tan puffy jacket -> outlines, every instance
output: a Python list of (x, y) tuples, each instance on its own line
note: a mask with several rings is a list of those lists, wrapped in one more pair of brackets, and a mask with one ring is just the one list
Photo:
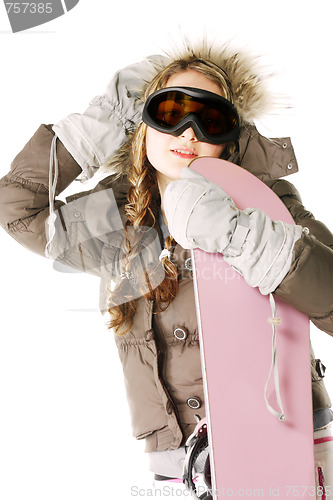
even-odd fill
[[(196, 318), (195, 314), (190, 254), (177, 245), (175, 249), (173, 259), (181, 270), (179, 293), (168, 309), (156, 315), (153, 303), (139, 297), (137, 311), (131, 331), (116, 340), (124, 371), (125, 383), (132, 419), (134, 437), (146, 439), (146, 452), (179, 448), (193, 430), (195, 424), (194, 415), (199, 414), (202, 418), (205, 413)], [(297, 171), (297, 164), (289, 138), (270, 140), (261, 136), (253, 125), (242, 129), (238, 150), (229, 160), (242, 166), (262, 180), (281, 198), (297, 223), (309, 229), (295, 245), (293, 262), (290, 271), (274, 293), (309, 316), (317, 327), (333, 336), (333, 236), (324, 224), (318, 221), (303, 207), (299, 194), (292, 184), (279, 178)], [(119, 271), (119, 251), (122, 234), (119, 230), (119, 217), (113, 221), (113, 214), (103, 220), (103, 213), (108, 211), (110, 198), (106, 193), (111, 188), (122, 220), (125, 221), (124, 208), (128, 186), (126, 177), (109, 176), (101, 181), (92, 191), (71, 196), (65, 205), (62, 201), (55, 201), (59, 224), (59, 239), (64, 242), (58, 260), (85, 271), (101, 275), (101, 311), (106, 310), (107, 298), (106, 287)], [(42, 125), (13, 162), (10, 171), (0, 182), (0, 222), (7, 232), (21, 244), (44, 256), (46, 244), (45, 222), (49, 215), (49, 170), (50, 148), (54, 134), (51, 126)], [(57, 196), (81, 173), (81, 169), (61, 143), (57, 140), (57, 154), (59, 165), (59, 175), (56, 190)], [(311, 367), (314, 410), (330, 407), (331, 403), (323, 383), (323, 364), (312, 355)], [(99, 214), (98, 224), (91, 219), (91, 214)], [(158, 241), (163, 244), (159, 228), (156, 227)], [(108, 234), (106, 219), (111, 221)], [(92, 197), (96, 192), (102, 195)]]

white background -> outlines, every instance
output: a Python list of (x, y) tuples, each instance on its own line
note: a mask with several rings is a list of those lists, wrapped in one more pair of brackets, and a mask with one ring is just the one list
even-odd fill
[[(71, 112), (82, 112), (91, 98), (102, 92), (114, 72), (121, 67), (169, 47), (172, 39), (178, 39), (181, 32), (200, 36), (205, 30), (223, 41), (230, 39), (259, 53), (281, 74), (277, 90), (288, 91), (294, 102), (294, 115), (261, 123), (269, 129), (269, 135), (291, 135), (299, 163), (300, 173), (289, 178), (301, 192), (305, 205), (333, 231), (331, 195), (333, 175), (331, 123), (332, 111), (332, 1), (213, 1), (120, 1), (82, 0), (68, 14), (43, 26), (15, 35), (11, 33), (4, 6), (0, 4), (1, 102), (1, 177), (7, 173), (11, 161), (41, 123), (53, 123)], [(0, 235), (1, 257), (0, 371), (0, 498), (4, 500), (82, 500), (131, 499), (131, 486), (142, 487), (140, 497), (147, 497), (150, 480), (142, 444), (132, 438), (122, 379), (122, 372), (111, 333), (106, 330), (98, 310), (98, 279), (81, 274), (62, 274), (54, 271), (51, 262), (25, 250), (1, 230)], [(317, 354), (328, 366), (326, 384), (333, 396), (332, 338), (312, 327), (312, 340)]]

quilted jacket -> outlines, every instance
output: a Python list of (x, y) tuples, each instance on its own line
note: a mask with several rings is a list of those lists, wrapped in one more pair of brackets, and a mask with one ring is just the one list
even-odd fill
[[(123, 368), (126, 388), (132, 420), (134, 436), (139, 439), (146, 438), (146, 451), (171, 450), (183, 445), (195, 426), (194, 414), (205, 415), (197, 323), (195, 312), (190, 253), (176, 244), (172, 258), (180, 270), (180, 283), (178, 296), (165, 311), (155, 314), (154, 304), (137, 294), (137, 310), (131, 330), (124, 335), (115, 338)], [(268, 139), (260, 135), (253, 125), (242, 128), (238, 150), (228, 159), (248, 170), (267, 184), (283, 201), (297, 224), (308, 228), (296, 244), (290, 271), (274, 293), (308, 316), (319, 329), (333, 336), (333, 236), (325, 225), (317, 220), (303, 205), (298, 191), (291, 183), (280, 178), (297, 171), (297, 161), (289, 138)], [(121, 278), (121, 247), (128, 181), (125, 175), (108, 175), (91, 190), (68, 197), (65, 202), (55, 199), (56, 220), (52, 246), (53, 256), (58, 262), (101, 276), (101, 292), (100, 307), (102, 312), (106, 312), (110, 282)], [(54, 133), (51, 125), (42, 125), (14, 160), (9, 173), (0, 180), (0, 224), (20, 244), (44, 256), (48, 235), (45, 224), (49, 216), (49, 173), (50, 151)], [(58, 139), (56, 145), (59, 173), (55, 193), (57, 197), (81, 172), (81, 168)], [(312, 353), (311, 363), (313, 406), (314, 411), (330, 407), (331, 403), (323, 382), (324, 366)], [(149, 244), (148, 261), (156, 259), (164, 245), (161, 229), (156, 224), (154, 235)], [(156, 276), (156, 283), (163, 277)]]

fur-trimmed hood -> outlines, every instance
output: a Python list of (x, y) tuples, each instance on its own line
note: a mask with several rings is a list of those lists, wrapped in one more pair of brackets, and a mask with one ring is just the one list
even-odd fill
[(157, 64), (156, 68), (157, 72), (160, 71), (176, 60), (183, 59), (187, 60), (194, 58), (208, 60), (226, 72), (231, 84), (232, 91), (234, 96), (234, 104), (239, 114), (242, 123), (248, 123), (252, 124), (258, 119), (271, 112), (277, 103), (277, 97), (272, 95), (268, 88), (269, 81), (271, 80), (272, 74), (263, 63), (260, 57), (255, 55), (244, 49), (234, 48), (230, 42), (222, 44), (212, 43), (205, 41), (193, 43), (186, 40), (179, 46), (165, 52), (165, 57), (155, 56)]
[(269, 86), (271, 74), (263, 63), (263, 58), (255, 56), (248, 51), (234, 48), (231, 43), (219, 44), (205, 41), (194, 43), (184, 40), (179, 46), (163, 54), (150, 56), (117, 72), (109, 83), (104, 94), (95, 97), (83, 114), (73, 113), (53, 126), (54, 132), (82, 169), (86, 179), (92, 177), (102, 166), (101, 173), (112, 170), (126, 172), (129, 160), (128, 133), (136, 129), (141, 120), (144, 103), (143, 97), (148, 85), (160, 71), (176, 60), (192, 60), (196, 58), (209, 61), (225, 71), (228, 77), (236, 108), (240, 116), (241, 126), (254, 125), (255, 122), (281, 104), (269, 90)]

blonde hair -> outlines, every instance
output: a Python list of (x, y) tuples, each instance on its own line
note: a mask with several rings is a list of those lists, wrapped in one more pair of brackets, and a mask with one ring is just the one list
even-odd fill
[[(125, 206), (127, 218), (127, 226), (137, 228), (141, 226), (152, 227), (156, 224), (159, 208), (159, 197), (155, 170), (149, 162), (146, 153), (146, 138), (147, 124), (141, 123), (135, 132), (131, 135), (112, 160), (108, 166), (115, 168), (121, 166), (122, 170), (128, 177), (130, 184), (128, 195), (128, 202)], [(170, 77), (175, 74), (190, 70), (194, 70), (202, 74), (220, 87), (225, 98), (233, 103), (234, 99), (230, 81), (226, 72), (211, 61), (191, 55), (174, 61), (157, 74), (147, 87), (143, 99), (147, 99), (149, 95), (166, 86)], [(109, 328), (114, 328), (117, 335), (124, 335), (131, 327), (136, 310), (136, 298), (131, 299), (130, 285), (128, 280), (121, 280), (113, 292), (110, 292), (109, 312), (110, 316)], [(142, 289), (142, 294), (146, 299), (154, 301), (156, 312), (166, 309), (177, 295), (178, 289), (179, 269), (169, 258), (164, 257), (159, 265), (163, 266), (165, 276), (163, 281), (152, 290), (147, 272), (140, 278), (146, 281)], [(140, 250), (140, 231), (135, 242), (130, 244), (126, 229), (125, 231), (126, 237), (123, 246), (123, 250), (127, 257), (125, 273), (130, 273), (133, 266), (134, 259)], [(169, 236), (165, 242), (165, 246), (171, 253), (176, 242)], [(228, 144), (227, 146), (229, 156), (235, 149), (235, 144)], [(122, 297), (127, 297), (126, 303), (121, 303)]]

